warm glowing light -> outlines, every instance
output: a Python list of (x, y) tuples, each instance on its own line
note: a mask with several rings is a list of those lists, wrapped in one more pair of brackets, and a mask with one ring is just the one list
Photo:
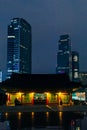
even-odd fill
[(50, 97), (50, 93), (48, 92), (44, 92), (47, 96), (47, 98)]
[(24, 93), (20, 92), (18, 92), (17, 94), (16, 92), (16, 96), (20, 101), (21, 99), (21, 98)]
[(32, 119), (34, 119), (34, 114), (36, 113), (32, 112), (31, 115), (32, 115)]
[(8, 113), (6, 111), (5, 115), (7, 119), (8, 117)]
[(46, 112), (46, 116), (48, 119), (49, 115), (49, 112)]
[(18, 115), (21, 115), (21, 112), (18, 112)]
[(46, 112), (46, 119), (48, 123), (49, 117), (49, 112)]
[(20, 92), (18, 94), (20, 97), (22, 93)]
[(20, 96), (25, 93), (19, 92), (15, 94), (17, 94), (18, 95)]
[(48, 97), (50, 94), (49, 92), (45, 92)]
[(46, 93), (48, 97), (49, 94), (50, 93)]
[(31, 92), (31, 98), (33, 98), (35, 93), (33, 92)]
[(19, 112), (18, 113), (18, 118), (20, 121), (21, 118), (21, 114), (23, 113)]
[(61, 96), (61, 92), (59, 92), (59, 96)]
[(34, 92), (32, 92), (32, 95), (34, 95)]
[(7, 95), (10, 93), (6, 92), (6, 96)]
[(59, 112), (59, 118), (61, 122), (62, 120), (62, 116), (63, 112)]
[(34, 116), (34, 112), (32, 112), (32, 116)]

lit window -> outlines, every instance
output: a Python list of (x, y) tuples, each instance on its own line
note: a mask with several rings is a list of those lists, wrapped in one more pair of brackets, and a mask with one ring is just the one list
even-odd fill
[(9, 69), (8, 72), (12, 72), (13, 71)]
[(15, 18), (13, 22), (16, 23), (17, 23), (17, 20)]
[(78, 71), (78, 69), (74, 69), (74, 71)]
[(13, 29), (16, 30), (20, 28), (16, 27)]
[(8, 38), (15, 38), (15, 36), (8, 36)]
[(78, 78), (78, 72), (75, 72), (74, 74), (74, 78)]
[(78, 61), (78, 57), (76, 56), (74, 56), (73, 59), (76, 63)]
[(12, 27), (11, 24), (10, 27)]
[(12, 61), (7, 62), (10, 63), (12, 63)]

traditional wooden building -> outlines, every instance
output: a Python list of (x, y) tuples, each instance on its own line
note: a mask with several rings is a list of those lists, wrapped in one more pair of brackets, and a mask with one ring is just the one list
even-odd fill
[(7, 93), (8, 101), (7, 99), (7, 104), (10, 105), (14, 105), (14, 102), (16, 98), (20, 101), (21, 104), (50, 104), (55, 103), (60, 104), (61, 100), (62, 102), (62, 104), (66, 104), (70, 103), (71, 96), (70, 93), (70, 89), (71, 89), (69, 77), (65, 74), (33, 74), (29, 75), (25, 74), (13, 74), (11, 78), (3, 82), (1, 86), (4, 88)]

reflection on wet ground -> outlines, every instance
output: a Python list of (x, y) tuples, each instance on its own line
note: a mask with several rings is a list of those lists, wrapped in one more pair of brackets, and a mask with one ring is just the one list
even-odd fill
[(9, 121), (10, 129), (11, 130), (86, 130), (87, 128), (85, 129), (83, 124), (82, 126), (82, 121), (84, 125), (85, 124), (86, 128), (87, 123), (85, 123), (85, 121), (87, 122), (87, 113), (81, 112), (27, 112), (29, 113), (25, 112), (23, 113), (20, 112), (16, 113), (1, 113), (0, 116), (0, 122)]

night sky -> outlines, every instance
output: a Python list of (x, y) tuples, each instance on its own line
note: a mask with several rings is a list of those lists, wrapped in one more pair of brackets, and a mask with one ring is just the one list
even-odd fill
[(32, 28), (32, 73), (45, 73), (52, 74), (56, 72), (56, 68), (57, 56), (56, 57), (57, 49), (57, 43), (61, 34), (69, 34), (71, 39), (72, 46), (72, 50), (78, 51), (80, 56), (80, 70), (83, 71), (87, 71), (87, 21), (87, 0), (0, 0), (0, 67), (2, 70), (6, 70), (6, 59), (7, 49), (6, 51), (7, 43), (7, 26), (10, 22), (10, 20), (14, 17), (19, 17), (23, 18), (28, 22), (31, 24)]

